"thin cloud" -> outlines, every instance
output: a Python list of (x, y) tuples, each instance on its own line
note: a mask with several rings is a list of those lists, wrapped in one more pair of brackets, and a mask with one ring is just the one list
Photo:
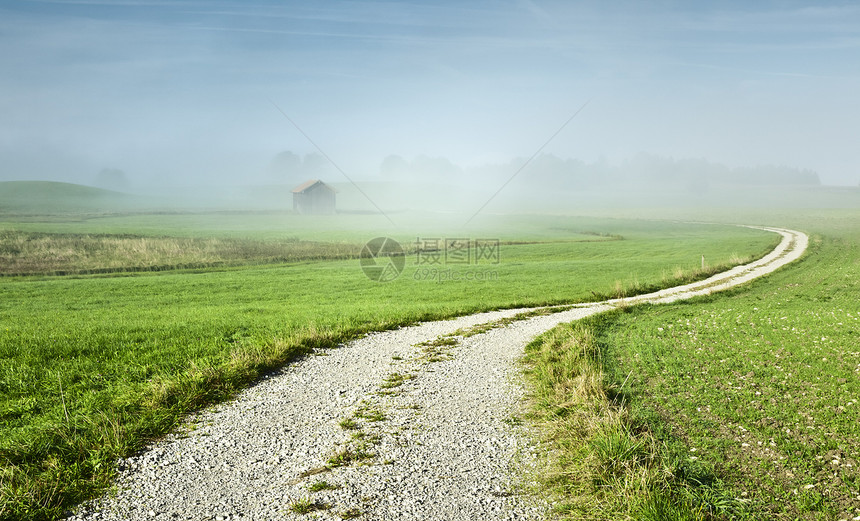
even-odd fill
[(823, 79), (838, 80), (845, 80), (851, 76), (820, 75), (820, 74), (803, 73), (787, 71), (778, 71), (762, 69), (756, 69), (726, 66), (707, 63), (679, 62), (666, 62), (668, 64), (687, 67), (743, 73), (748, 76), (769, 76), (793, 78)]
[(518, 4), (530, 13), (535, 19), (548, 26), (555, 26), (556, 23), (553, 17), (545, 10), (532, 0), (518, 0)]
[[(93, 6), (116, 6), (129, 7), (152, 6), (175, 6), (177, 2), (153, 0), (26, 0), (27, 3), (34, 4), (50, 4), (59, 5), (82, 6), (90, 5)], [(200, 5), (204, 5), (202, 2)]]
[[(571, 2), (560, 0), (518, 0), (514, 2), (380, 2), (360, 0), (321, 3), (277, 2), (122, 0), (33, 0), (0, 6), (0, 86), (2, 90), (0, 136), (18, 136), (15, 143), (31, 138), (78, 151), (100, 164), (104, 156), (123, 169), (122, 152), (130, 149), (129, 164), (146, 157), (146, 169), (177, 173), (165, 157), (189, 167), (229, 162), (229, 156), (248, 153), (230, 164), (265, 164), (279, 151), (306, 146), (287, 137), (261, 101), (271, 97), (283, 100), (314, 135), (320, 134), (352, 173), (351, 158), (370, 166), (359, 171), (372, 176), (385, 154), (431, 154), (466, 163), (506, 160), (513, 149), (519, 155), (537, 130), (551, 126), (571, 100), (599, 93), (604, 103), (588, 112), (567, 137), (548, 148), (560, 155), (604, 155), (617, 160), (646, 148), (682, 156), (686, 151), (731, 164), (731, 153), (746, 154), (745, 160), (775, 161), (787, 153), (783, 138), (791, 129), (815, 128), (820, 135), (808, 146), (791, 145), (791, 153), (813, 168), (835, 154), (818, 143), (845, 143), (843, 135), (857, 135), (856, 78), (850, 64), (860, 63), (860, 6), (812, 7), (726, 3)], [(767, 97), (769, 109), (750, 104), (732, 116), (731, 124), (754, 130), (743, 143), (713, 101), (733, 100), (744, 81), (754, 86), (744, 91)], [(776, 126), (774, 116), (782, 107), (791, 118)], [(847, 145), (840, 164), (860, 155)], [(797, 100), (800, 95), (817, 103), (814, 110)]]

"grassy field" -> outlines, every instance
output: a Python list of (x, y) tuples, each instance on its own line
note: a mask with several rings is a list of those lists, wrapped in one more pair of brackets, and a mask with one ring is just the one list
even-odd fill
[[(544, 478), (546, 487), (562, 499), (558, 510), (571, 519), (704, 519), (819, 520), (856, 519), (860, 514), (860, 309), (860, 214), (855, 210), (788, 212), (771, 220), (779, 224), (814, 233), (809, 253), (800, 261), (746, 287), (716, 296), (665, 306), (641, 306), (557, 329), (530, 345), (529, 364), (535, 391), (534, 412), (555, 452)], [(763, 213), (747, 217), (753, 222), (768, 219)]]
[[(114, 460), (172, 429), (186, 412), (232, 395), (260, 374), (315, 349), (330, 346), (366, 332), (414, 322), (496, 308), (573, 302), (645, 291), (702, 276), (770, 249), (779, 239), (770, 233), (735, 227), (599, 218), (492, 216), (468, 230), (418, 216), (414, 228), (385, 228), (379, 216), (335, 216), (325, 219), (308, 219), (283, 213), (220, 212), (110, 214), (6, 215), (0, 229), (9, 239), (3, 253), (9, 275), (30, 256), (52, 258), (51, 248), (67, 247), (77, 255), (80, 243), (90, 245), (93, 254), (68, 259), (66, 269), (96, 271), (112, 258), (119, 273), (66, 276), (49, 275), (55, 267), (45, 267), (41, 274), (0, 278), (0, 486), (0, 518), (50, 519), (107, 484)], [(357, 260), (336, 257), (373, 236), (388, 233), (407, 243), (423, 236), (496, 237), (501, 241), (499, 262), (434, 266), (435, 275), (409, 255), (403, 274), (393, 282), (379, 284), (365, 277)], [(145, 264), (169, 266), (165, 252), (151, 249), (146, 264), (133, 248), (107, 255), (117, 245), (142, 240), (165, 245), (180, 244), (191, 265), (205, 254), (239, 251), (237, 265), (161, 271), (134, 271)], [(257, 252), (291, 248), (315, 237), (322, 248), (335, 248), (326, 259), (279, 262)], [(702, 254), (710, 265), (701, 271)]]

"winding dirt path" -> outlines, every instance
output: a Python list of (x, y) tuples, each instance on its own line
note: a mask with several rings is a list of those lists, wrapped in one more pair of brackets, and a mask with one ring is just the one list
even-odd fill
[(69, 519), (130, 520), (169, 519), (298, 519), (439, 520), (540, 519), (548, 506), (526, 492), (530, 486), (513, 477), (536, 462), (527, 431), (515, 421), (525, 392), (516, 365), (527, 343), (550, 328), (623, 305), (670, 302), (725, 290), (771, 272), (801, 257), (808, 244), (808, 236), (798, 231), (756, 227), (782, 235), (782, 241), (772, 252), (758, 260), (698, 282), (634, 297), (580, 305), (548, 315), (516, 317), (537, 308), (508, 310), (479, 314), (373, 334), (290, 365), (242, 393), (236, 400), (204, 411), (190, 418), (187, 426), (138, 455), (119, 462), (116, 492), (82, 507)]

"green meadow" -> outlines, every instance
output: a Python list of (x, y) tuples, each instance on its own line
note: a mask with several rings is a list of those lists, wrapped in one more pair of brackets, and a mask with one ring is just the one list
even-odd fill
[[(536, 391), (533, 409), (546, 441), (558, 451), (548, 462), (542, 483), (559, 498), (558, 513), (568, 519), (708, 520), (712, 519), (811, 520), (856, 519), (860, 514), (860, 316), (860, 214), (855, 210), (804, 210), (770, 217), (770, 223), (807, 231), (812, 239), (809, 252), (798, 262), (743, 287), (722, 294), (669, 305), (636, 307), (557, 328), (529, 346), (529, 369)], [(767, 221), (767, 214), (749, 212), (749, 222)]]
[[(462, 215), (394, 214), (395, 226), (379, 215), (356, 213), (322, 217), (300, 216), (281, 211), (199, 209), (191, 211), (137, 208), (124, 213), (122, 198), (77, 187), (75, 196), (52, 184), (39, 187), (27, 212), (0, 195), (0, 475), (0, 519), (52, 519), (108, 485), (116, 458), (132, 453), (176, 427), (186, 413), (234, 395), (260, 375), (307, 354), (375, 330), (492, 309), (570, 303), (635, 294), (696, 279), (764, 254), (779, 241), (773, 233), (732, 226), (625, 218), (536, 215), (482, 215), (464, 229)], [(498, 258), (462, 263), (430, 263), (416, 251), (418, 241), (437, 238), (498, 240)], [(406, 265), (397, 280), (378, 284), (364, 275), (358, 256), (365, 241), (378, 236), (393, 237), (403, 245)], [(67, 195), (55, 208), (50, 199), (58, 193)], [(20, 201), (27, 188), (19, 184), (14, 201)]]

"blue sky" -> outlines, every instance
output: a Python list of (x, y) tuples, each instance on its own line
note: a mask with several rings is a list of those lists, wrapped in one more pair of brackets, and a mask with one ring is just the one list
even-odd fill
[(272, 105), (277, 104), (346, 171), (358, 179), (373, 176), (387, 154), (444, 156), (465, 166), (531, 155), (584, 103), (590, 103), (545, 149), (562, 157), (619, 162), (640, 152), (680, 158), (698, 157), (735, 166), (774, 164), (814, 169), (826, 183), (858, 185), (860, 174), (860, 5), (850, 2), (589, 2), (555, 1), (407, 2), (116, 1), (73, 1), (0, 2), (0, 179), (40, 177), (84, 182), (103, 167), (122, 168), (133, 178), (160, 181), (216, 179), (225, 182), (260, 182), (271, 158), (282, 150), (309, 154), (313, 148)]

